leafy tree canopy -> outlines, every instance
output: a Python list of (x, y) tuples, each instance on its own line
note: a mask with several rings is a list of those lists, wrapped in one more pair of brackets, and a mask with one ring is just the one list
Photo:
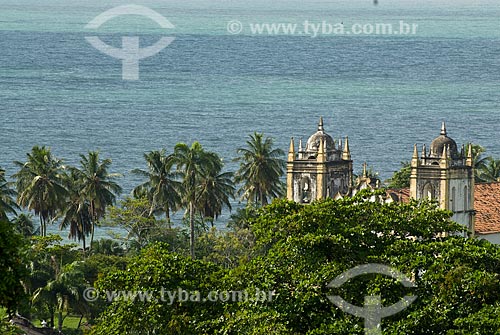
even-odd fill
[[(383, 204), (367, 201), (374, 195), (361, 191), (356, 197), (335, 201), (330, 199), (305, 206), (280, 199), (262, 208), (249, 225), (254, 241), (244, 247), (252, 249), (252, 254), (242, 260), (239, 265), (225, 269), (207, 261), (226, 264), (208, 254), (204, 261), (194, 260), (169, 252), (165, 245), (157, 244), (148, 248), (123, 271), (114, 272), (99, 282), (102, 290), (138, 289), (159, 292), (162, 288), (207, 291), (214, 290), (247, 291), (251, 296), (257, 292), (274, 292), (271, 299), (264, 301), (249, 300), (223, 303), (183, 302), (168, 304), (160, 301), (146, 302), (114, 301), (108, 308), (92, 334), (129, 334), (138, 329), (151, 333), (174, 334), (208, 333), (215, 334), (364, 334), (363, 319), (344, 313), (328, 300), (327, 295), (338, 295), (355, 305), (362, 306), (366, 295), (381, 295), (383, 305), (388, 306), (399, 301), (405, 295), (415, 295), (419, 298), (404, 311), (396, 315), (383, 319), (382, 326), (385, 334), (468, 334), (478, 331), (482, 334), (496, 334), (499, 328), (497, 313), (500, 307), (500, 283), (497, 274), (500, 270), (500, 249), (489, 242), (459, 237), (465, 229), (450, 220), (451, 213), (438, 209), (437, 203), (421, 202)], [(414, 282), (416, 288), (409, 289), (388, 277), (376, 274), (358, 276), (337, 289), (327, 288), (328, 283), (345, 271), (359, 265), (368, 263), (384, 264), (399, 270)], [(225, 241), (230, 246), (238, 245), (233, 241)], [(209, 237), (219, 243), (217, 236)]]
[(27, 274), (25, 263), (25, 250), (24, 246), (25, 242), (21, 235), (17, 234), (13, 224), (6, 220), (0, 220), (0, 271), (1, 275), (0, 286), (0, 307), (6, 307), (10, 313), (15, 311), (20, 301), (24, 295), (24, 289), (20, 281), (25, 278)]
[(391, 188), (399, 189), (404, 188), (409, 188), (410, 186), (410, 182), (411, 168), (410, 163), (406, 161), (407, 162), (401, 162), (401, 169), (398, 171), (394, 172), (393, 176), (388, 180), (388, 187)]
[(168, 252), (168, 244), (158, 243), (145, 248), (140, 254), (131, 261), (125, 270), (112, 273), (97, 281), (96, 286), (103, 296), (110, 293), (125, 290), (132, 292), (152, 293), (152, 299), (138, 297), (134, 299), (115, 299), (101, 316), (98, 322), (90, 334), (116, 335), (120, 334), (192, 334), (205, 333), (199, 329), (206, 321), (220, 314), (220, 307), (211, 302), (193, 301), (181, 301), (184, 299), (174, 299), (172, 303), (167, 292), (178, 292), (179, 288), (188, 292), (199, 291), (202, 296), (206, 296), (210, 290), (217, 286), (217, 274), (220, 269), (215, 265)]

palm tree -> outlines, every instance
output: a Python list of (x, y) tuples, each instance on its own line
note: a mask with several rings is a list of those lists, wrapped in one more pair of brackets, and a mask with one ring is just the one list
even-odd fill
[(284, 156), (284, 152), (280, 149), (273, 149), (273, 142), (272, 138), (268, 137), (264, 139), (262, 133), (255, 132), (247, 142), (247, 148), (237, 148), (237, 153), (242, 155), (234, 160), (240, 162), (240, 167), (235, 176), (235, 183), (243, 183), (238, 192), (250, 203), (259, 204), (263, 206), (267, 204), (269, 199), (274, 197), (278, 197), (283, 194), (284, 184), (280, 179), (284, 172), (285, 165)]
[(405, 162), (401, 162), (401, 169), (398, 171), (394, 172), (391, 178), (386, 181), (388, 184), (388, 188), (396, 189), (409, 188), (410, 184), (411, 166), (409, 161), (403, 161)]
[(471, 144), (472, 148), (472, 155), (474, 167), (474, 172), (476, 181), (481, 182), (479, 175), (481, 171), (486, 165), (487, 164), (490, 157), (486, 157), (483, 155), (486, 151), (486, 149), (480, 145), (475, 144), (471, 143), (467, 143), (465, 150), (465, 154), (467, 158), (469, 151), (469, 147)]
[(62, 219), (60, 225), (61, 230), (65, 229), (69, 227), (69, 231), (68, 238), (84, 242), (83, 243), (83, 254), (86, 250), (86, 239), (90, 234), (92, 227), (92, 220), (89, 202), (85, 198), (81, 191), (82, 188), (80, 184), (79, 173), (76, 169), (72, 168), (70, 173), (65, 178), (65, 184), (69, 194), (68, 198), (69, 198), (59, 216)]
[(212, 152), (208, 152), (204, 150), (199, 142), (194, 142), (191, 147), (183, 143), (179, 143), (175, 146), (172, 158), (174, 163), (182, 174), (183, 178), (183, 197), (184, 203), (188, 206), (190, 230), (190, 253), (192, 258), (195, 258), (194, 249), (194, 231), (195, 233), (194, 220), (195, 212), (200, 195), (198, 193), (202, 176), (208, 175), (209, 171), (222, 170), (222, 162), (218, 155)]
[(62, 184), (62, 175), (61, 173), (62, 161), (53, 157), (49, 148), (34, 146), (31, 152), (27, 154), (28, 159), (26, 163), (14, 162), (20, 168), (19, 172), (15, 174), (18, 197), (17, 201), (19, 205), (35, 211), (35, 215), (38, 215), (40, 219), (40, 232), (42, 236), (46, 236), (46, 229), (47, 223), (53, 219), (65, 200), (67, 195), (67, 191)]
[(165, 155), (165, 150), (155, 151), (143, 154), (148, 166), (148, 171), (137, 169), (133, 170), (132, 173), (146, 177), (148, 180), (134, 189), (134, 197), (139, 198), (142, 194), (146, 195), (151, 204), (150, 215), (160, 209), (165, 213), (167, 221), (170, 225), (170, 211), (176, 209), (180, 206), (181, 200), (180, 193), (182, 184), (177, 180), (180, 176), (180, 173), (171, 171), (174, 163), (173, 157)]
[(230, 199), (234, 198), (235, 188), (233, 181), (233, 173), (229, 172), (221, 172), (222, 165), (215, 165), (214, 169), (208, 170), (205, 174), (201, 176), (197, 191), (198, 197), (197, 203), (198, 211), (202, 214), (204, 218), (209, 218), (213, 228), (213, 221), (218, 218), (222, 211), (223, 207), (227, 207), (230, 211), (231, 209)]
[(115, 240), (111, 239), (102, 239), (95, 241), (93, 246), (92, 249), (93, 254), (98, 254), (112, 256), (110, 255), (122, 256), (124, 256), (123, 255), (125, 251), (123, 247), (120, 243)]
[[(88, 304), (82, 299), (84, 290), (86, 286), (83, 270), (81, 268), (82, 262), (74, 262), (63, 267), (62, 269), (56, 268), (55, 278), (48, 281), (45, 286), (39, 288), (33, 293), (32, 302), (46, 304), (51, 316), (51, 325), (54, 326), (54, 315), (57, 314), (58, 322), (57, 328), (61, 333), (64, 319), (68, 315), (70, 311), (76, 311), (80, 313), (82, 317), (88, 310)], [(66, 312), (66, 316), (63, 316), (63, 312)]]
[(495, 182), (500, 181), (500, 160), (497, 160), (491, 157), (487, 157), (485, 164), (478, 170), (478, 176), (477, 174), (478, 181), (483, 182)]
[(80, 155), (80, 161), (81, 169), (74, 168), (74, 172), (78, 181), (81, 196), (88, 202), (91, 221), (91, 234), (90, 249), (94, 238), (95, 226), (104, 215), (107, 206), (114, 204), (116, 200), (116, 196), (122, 192), (122, 188), (113, 180), (121, 174), (109, 173), (108, 170), (112, 162), (111, 159), (100, 160), (98, 151), (90, 151), (87, 156)]
[(17, 229), (19, 233), (26, 237), (30, 237), (30, 236), (34, 235), (35, 231), (34, 226), (31, 215), (28, 215), (21, 213), (13, 220), (13, 222)]
[(5, 170), (0, 167), (0, 220), (7, 220), (7, 214), (11, 214), (15, 215), (18, 207), (14, 199), (16, 192), (10, 186), (5, 177)]

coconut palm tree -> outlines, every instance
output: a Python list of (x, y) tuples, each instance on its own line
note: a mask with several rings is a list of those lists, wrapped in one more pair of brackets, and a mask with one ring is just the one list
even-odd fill
[(19, 205), (34, 211), (40, 218), (40, 232), (42, 236), (46, 236), (46, 229), (47, 223), (53, 219), (58, 211), (63, 205), (68, 193), (62, 183), (62, 161), (55, 158), (52, 154), (50, 148), (34, 146), (31, 152), (27, 154), (28, 159), (26, 163), (14, 162), (21, 170), (13, 176), (16, 180), (17, 192), (17, 201)]
[(183, 201), (188, 207), (190, 231), (190, 253), (192, 258), (195, 258), (194, 249), (194, 233), (195, 232), (194, 221), (195, 211), (198, 207), (197, 202), (200, 198), (199, 190), (202, 177), (208, 175), (210, 171), (221, 170), (222, 166), (222, 162), (218, 155), (212, 152), (205, 151), (199, 142), (194, 142), (191, 147), (183, 143), (179, 143), (175, 146), (173, 156), (172, 154), (173, 161), (177, 168), (182, 173), (183, 179)]
[(13, 222), (17, 229), (19, 233), (26, 237), (34, 236), (35, 232), (34, 226), (33, 222), (32, 217), (33, 216), (22, 213), (15, 218), (14, 218)]
[(15, 215), (18, 207), (14, 199), (17, 193), (10, 187), (10, 183), (8, 183), (5, 177), (5, 170), (0, 167), (0, 220), (6, 220), (9, 213)]
[(112, 163), (111, 159), (100, 160), (98, 151), (90, 151), (87, 156), (80, 154), (80, 168), (74, 168), (73, 171), (76, 177), (80, 190), (80, 194), (88, 203), (91, 220), (91, 234), (90, 248), (94, 238), (95, 226), (105, 213), (107, 206), (115, 204), (116, 196), (122, 192), (122, 188), (113, 180), (121, 175), (114, 173), (109, 173), (108, 170)]
[(94, 244), (92, 248), (92, 253), (94, 254), (98, 254), (111, 256), (112, 255), (119, 256), (123, 256), (125, 250), (121, 243), (115, 240), (111, 239), (101, 239), (93, 242), (95, 243)]
[(478, 170), (478, 176), (477, 174), (478, 181), (483, 182), (495, 182), (500, 181), (500, 159), (498, 160), (491, 157), (487, 157), (485, 164)]
[(489, 157), (483, 156), (486, 151), (486, 150), (483, 146), (471, 143), (468, 143), (465, 147), (465, 156), (467, 157), (469, 152), (469, 148), (470, 144), (472, 147), (472, 155), (474, 167), (474, 172), (476, 181), (481, 182), (479, 175), (481, 170), (483, 169), (488, 162)]
[(81, 192), (82, 188), (79, 178), (80, 174), (76, 169), (72, 168), (70, 173), (64, 178), (65, 184), (68, 191), (68, 200), (65, 205), (58, 218), (61, 218), (60, 227), (61, 230), (65, 229), (69, 227), (69, 231), (68, 238), (84, 242), (83, 243), (83, 251), (85, 254), (86, 248), (86, 239), (90, 234), (92, 227), (92, 220), (89, 201), (85, 198), (83, 193)]
[(133, 192), (135, 197), (138, 198), (143, 194), (147, 197), (151, 204), (150, 215), (159, 210), (164, 211), (168, 223), (170, 223), (170, 214), (171, 210), (175, 210), (181, 205), (181, 195), (180, 197), (182, 183), (178, 181), (180, 174), (172, 170), (174, 163), (173, 157), (166, 155), (165, 150), (159, 151), (152, 151), (143, 155), (148, 165), (148, 171), (136, 169), (131, 172), (144, 177), (148, 180), (135, 188)]
[(282, 196), (284, 188), (284, 184), (280, 179), (284, 172), (285, 165), (284, 156), (284, 152), (280, 149), (273, 148), (273, 141), (271, 137), (264, 138), (264, 134), (255, 132), (247, 142), (247, 148), (238, 148), (237, 153), (242, 155), (234, 160), (240, 163), (240, 167), (235, 176), (235, 183), (243, 183), (238, 193), (250, 203), (255, 204), (266, 205), (270, 198)]
[(221, 172), (222, 165), (216, 165), (213, 169), (206, 171), (204, 175), (201, 176), (197, 191), (198, 197), (197, 203), (198, 211), (202, 214), (204, 218), (209, 218), (213, 228), (213, 221), (221, 215), (223, 207), (227, 207), (231, 211), (231, 206), (230, 199), (234, 198), (235, 190), (233, 179), (233, 173), (229, 172)]
[[(33, 294), (32, 303), (39, 303), (46, 304), (51, 316), (51, 325), (54, 326), (54, 317), (57, 313), (58, 324), (57, 329), (61, 333), (64, 319), (68, 315), (70, 311), (77, 311), (82, 315), (88, 311), (88, 305), (83, 298), (83, 292), (86, 287), (83, 270), (81, 268), (82, 262), (75, 262), (65, 266), (61, 269), (56, 269), (55, 277), (47, 282), (45, 286), (38, 288)], [(66, 311), (66, 316), (62, 315)]]

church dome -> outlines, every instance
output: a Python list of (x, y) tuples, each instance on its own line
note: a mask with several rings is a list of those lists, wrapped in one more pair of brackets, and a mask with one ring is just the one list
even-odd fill
[(453, 158), (458, 158), (458, 150), (456, 142), (451, 138), (447, 136), (446, 127), (444, 122), (443, 122), (440, 136), (434, 139), (431, 144), (430, 152), (433, 157), (439, 158), (442, 156), (445, 146), (449, 149), (450, 156)]
[(323, 119), (321, 116), (318, 126), (317, 132), (310, 136), (307, 142), (306, 147), (306, 152), (317, 152), (319, 148), (320, 141), (326, 142), (325, 151), (335, 151), (335, 144), (333, 138), (328, 134), (324, 130), (323, 123)]

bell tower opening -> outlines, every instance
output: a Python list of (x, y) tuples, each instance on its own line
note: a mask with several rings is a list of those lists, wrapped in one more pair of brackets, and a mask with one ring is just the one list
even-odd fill
[(311, 200), (311, 182), (309, 178), (310, 177), (303, 177), (300, 182), (300, 199), (302, 203), (309, 203)]
[(423, 190), (422, 198), (425, 199), (429, 200), (436, 199), (434, 194), (434, 190), (431, 184), (432, 183), (426, 183)]

